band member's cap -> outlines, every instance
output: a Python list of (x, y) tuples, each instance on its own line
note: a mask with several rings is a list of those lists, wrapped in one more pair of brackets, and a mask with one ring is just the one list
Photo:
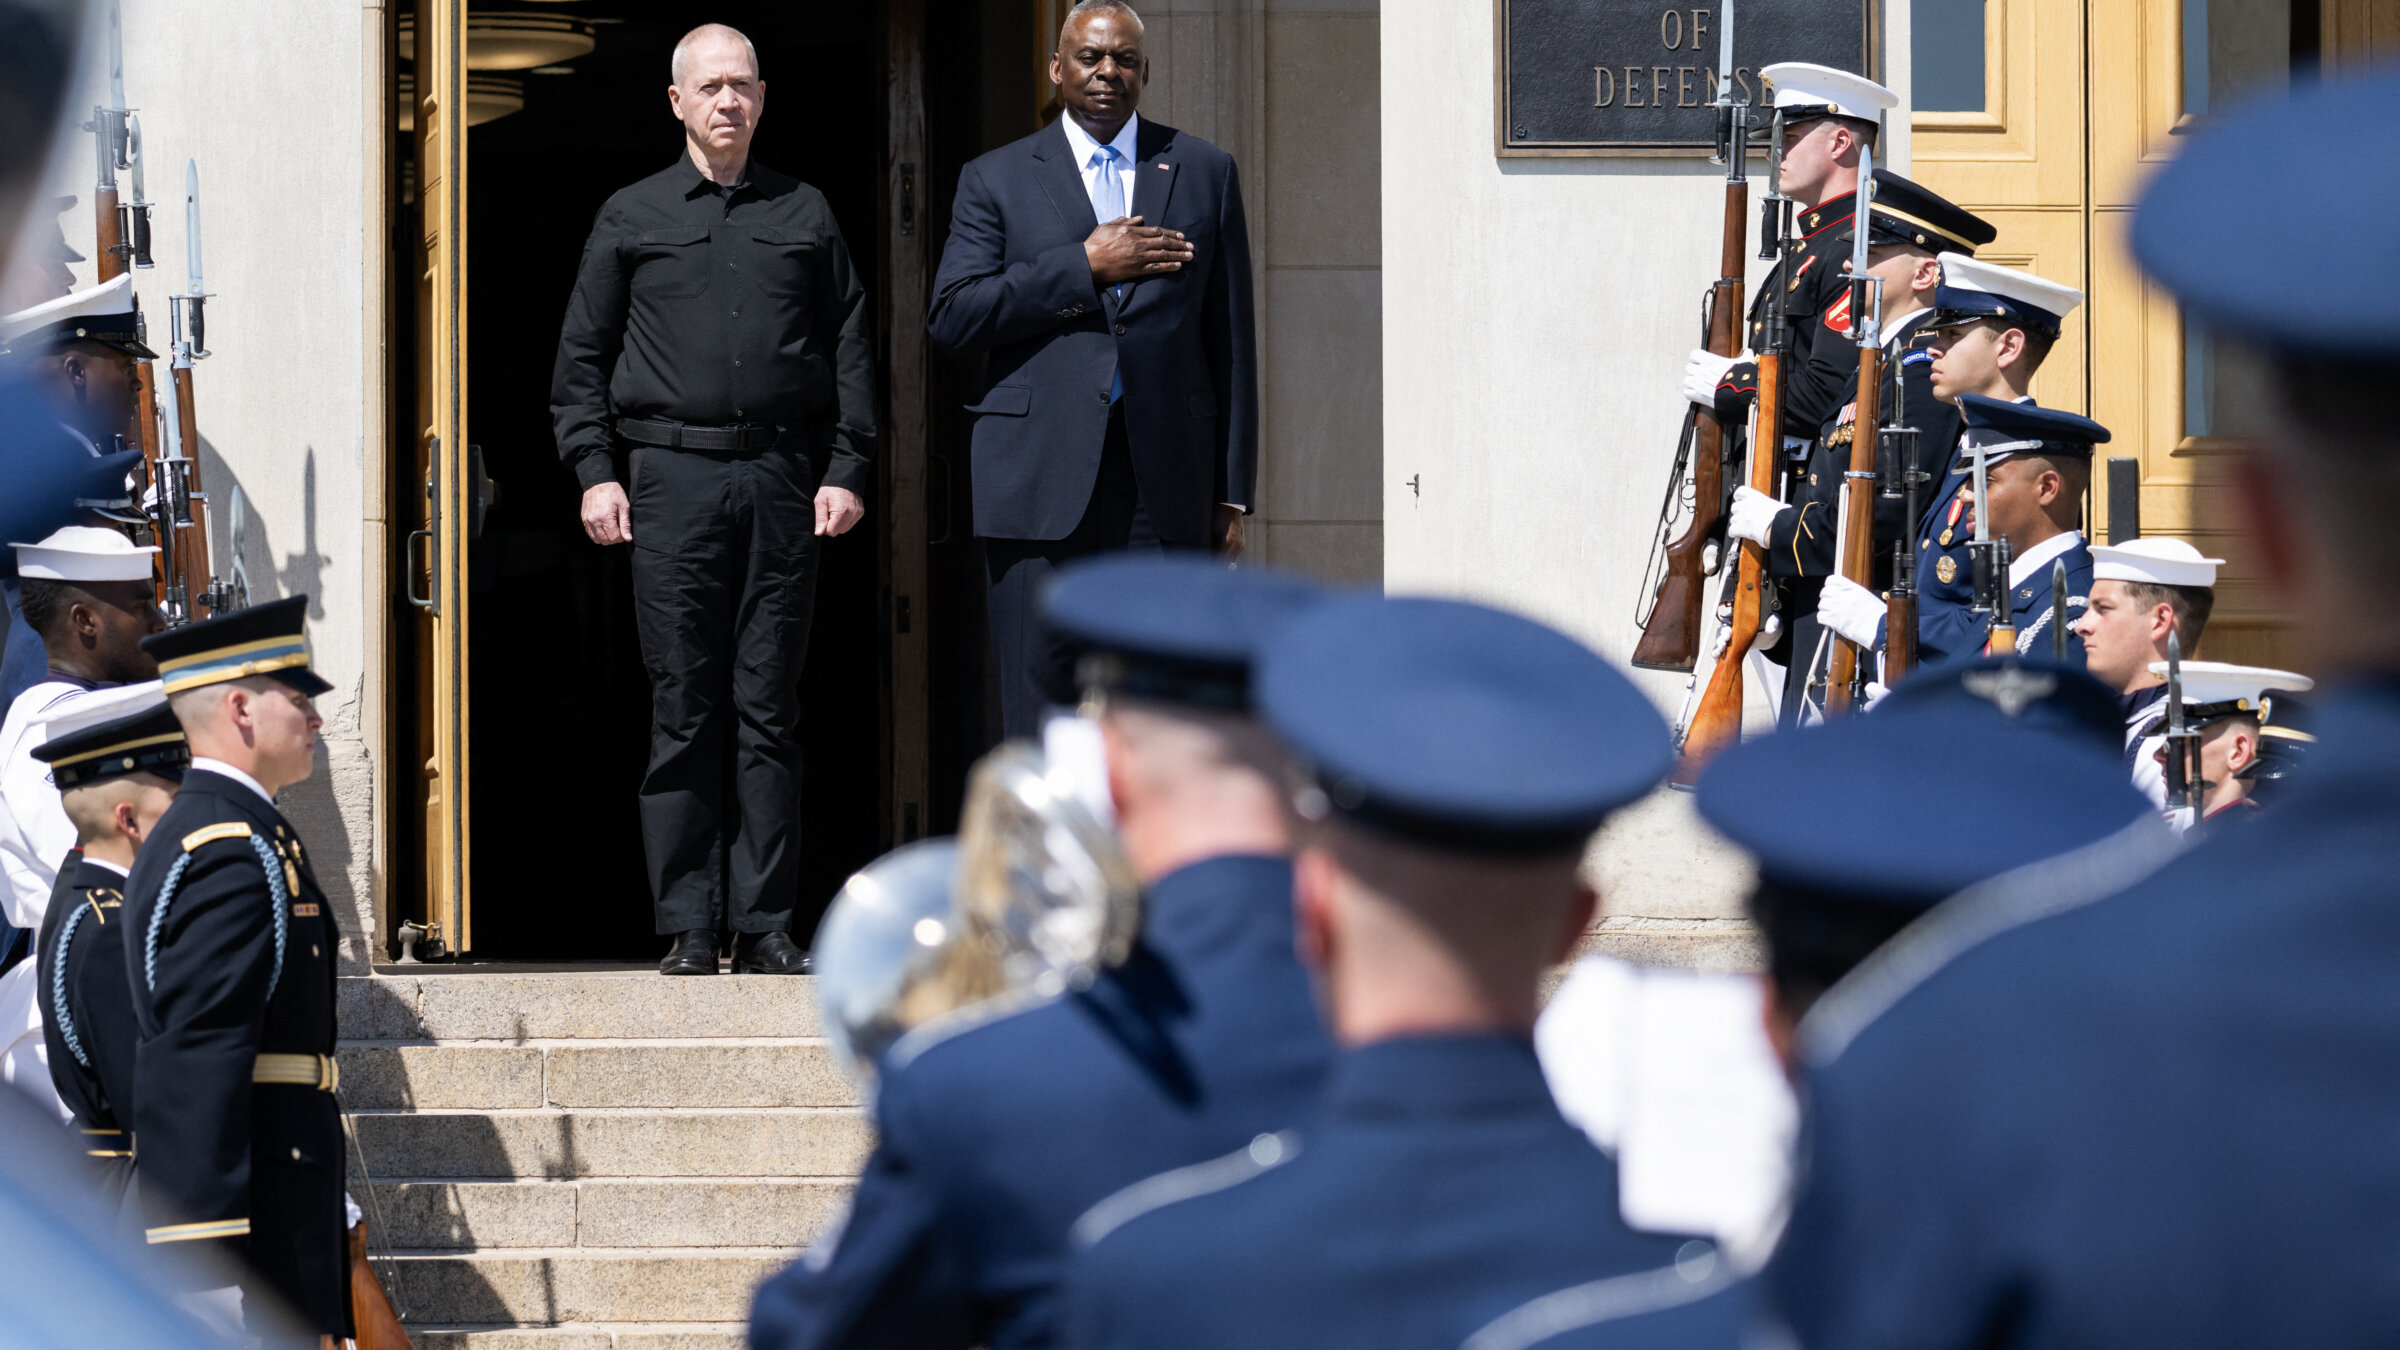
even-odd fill
[(2202, 556), (2196, 547), (2184, 540), (2166, 537), (2144, 537), (2116, 545), (2094, 545), (2089, 549), (2094, 559), (2094, 579), (2179, 587), (2207, 588), (2215, 586), (2217, 570), (2226, 560)]
[(1077, 665), (1077, 682), (1089, 693), (1146, 698), (1228, 711), (1247, 711), (1250, 706), (1252, 666), (1263, 647), (1283, 626), (1330, 594), (1318, 583), (1273, 568), (1232, 568), (1208, 559), (1116, 555), (1064, 569), (1043, 596), (1043, 619), (1058, 635), (1084, 647)]
[(334, 688), (310, 669), (310, 651), (305, 630), (308, 596), (298, 595), (230, 612), (144, 637), (140, 646), (157, 660), (165, 692), (170, 695), (207, 685), (255, 676), (268, 676), (312, 697)]
[(1773, 106), (1783, 111), (1787, 124), (1831, 116), (1850, 118), (1880, 125), (1885, 111), (1897, 107), (1900, 100), (1895, 92), (1861, 75), (1812, 63), (1787, 62), (1767, 65), (1758, 72), (1773, 88)]
[(75, 340), (88, 340), (111, 346), (139, 359), (150, 360), (157, 356), (143, 340), (142, 322), (133, 293), (132, 273), (124, 273), (108, 281), (0, 317), (0, 350), (36, 350)]
[(132, 581), (149, 579), (153, 574), (153, 558), (160, 550), (154, 546), (136, 546), (118, 529), (96, 526), (77, 525), (59, 528), (37, 543), (13, 543), (20, 577), (70, 582)]
[(2066, 316), (2084, 301), (2081, 290), (2022, 271), (1953, 253), (1941, 258), (1941, 279), (1934, 302), (1936, 324), (1960, 323), (1980, 319), (1993, 319), (2056, 339)]
[(33, 758), (50, 764), (53, 783), (62, 791), (144, 771), (178, 783), (191, 758), (184, 730), (167, 704), (160, 682), (155, 681), (87, 695), (92, 704), (49, 719), (50, 738), (32, 751)]

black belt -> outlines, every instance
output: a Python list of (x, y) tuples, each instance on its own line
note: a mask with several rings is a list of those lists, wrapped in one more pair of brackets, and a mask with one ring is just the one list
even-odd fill
[(659, 420), (620, 418), (614, 423), (617, 434), (624, 439), (640, 444), (684, 450), (737, 453), (768, 450), (783, 438), (783, 427), (773, 424), (741, 424), (720, 427), (702, 426)]

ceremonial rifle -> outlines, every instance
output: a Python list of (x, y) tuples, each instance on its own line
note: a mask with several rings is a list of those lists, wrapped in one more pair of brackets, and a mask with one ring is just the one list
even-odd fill
[(1989, 462), (1986, 447), (1977, 444), (1972, 450), (1975, 520), (1974, 536), (1969, 545), (1973, 574), (1973, 604), (1970, 612), (1982, 616), (1987, 625), (1986, 655), (2014, 653), (2016, 642), (2012, 605), (2009, 598), (2010, 547), (2005, 537), (1991, 535), (1988, 505)]
[[(1669, 781), (1678, 787), (1690, 787), (1712, 755), (1739, 739), (1744, 700), (1743, 664), (1765, 621), (1764, 546), (1744, 540), (1717, 609), (1724, 635), (1703, 684), (1697, 684), (1678, 738), (1679, 757)], [(1752, 431), (1748, 438), (1748, 481), (1752, 489), (1775, 496), (1779, 469), (1782, 363), (1789, 342), (1788, 285), (1782, 282), (1782, 263), (1789, 260), (1790, 200), (1778, 191), (1784, 114), (1777, 110), (1770, 121), (1769, 194), (1764, 204), (1762, 256), (1779, 259), (1769, 283), (1764, 340), (1758, 355), (1759, 380)]]
[[(1870, 205), (1874, 181), (1872, 148), (1862, 144), (1854, 213), (1849, 301), (1851, 325), (1859, 356), (1849, 462), (1844, 481), (1837, 529), (1841, 545), (1840, 572), (1845, 578), (1865, 588), (1872, 582), (1873, 487), (1880, 444), (1880, 405), (1883, 367), (1880, 322), (1880, 279), (1869, 274)], [(1863, 702), (1873, 667), (1873, 652), (1865, 652), (1862, 672), (1862, 648), (1837, 636), (1832, 654), (1824, 707), (1827, 718), (1842, 716)]]
[[(107, 19), (109, 103), (94, 107), (92, 120), (84, 127), (95, 136), (96, 176), (94, 203), (96, 281), (107, 282), (136, 268), (150, 269), (150, 204), (146, 197), (139, 122), (128, 104), (124, 85), (121, 6), (112, 3)], [(118, 435), (143, 454), (142, 474), (154, 492), (160, 491), (160, 442), (156, 379), (138, 369), (146, 363), (129, 356), (124, 359), (136, 367), (136, 412), (132, 425)], [(165, 540), (161, 540), (155, 575), (163, 591), (170, 582), (165, 566)], [(118, 176), (122, 170), (132, 177), (133, 201), (121, 201)], [(136, 300), (137, 336), (146, 342), (148, 334)]]
[(2197, 815), (2196, 796), (2201, 787), (2200, 731), (2189, 723), (2184, 709), (2179, 636), (2171, 630), (2167, 639), (2167, 730), (2164, 736), (2165, 803), (2167, 819), (2179, 830), (2188, 828)]
[[(1886, 684), (1896, 684), (1914, 669), (1917, 663), (1918, 592), (1917, 567), (1914, 546), (1919, 525), (1919, 487), (1931, 477), (1918, 466), (1917, 451), (1920, 429), (1898, 426), (1886, 429), (1883, 439), (1889, 445), (1903, 506), (1901, 537), (1894, 541), (1892, 584), (1886, 595), (1886, 643), (1883, 666)], [(1905, 408), (1905, 398), (1896, 401)]]
[(199, 443), (193, 385), (193, 363), (210, 355), (205, 345), (205, 300), (196, 161), (187, 161), (187, 286), (171, 298), (171, 379), (163, 388), (169, 404), (164, 422), (167, 450), (158, 459), (156, 515), (166, 585), (162, 603), (171, 624), (184, 622), (247, 603), (229, 584), (215, 580), (198, 455)]
[[(1701, 635), (1705, 578), (1718, 572), (1724, 541), (1726, 434), (1713, 408), (1688, 405), (1658, 530), (1662, 540), (1679, 507), (1688, 463), (1691, 483), (1691, 513), (1682, 534), (1662, 547), (1654, 541), (1652, 568), (1658, 574), (1649, 611), (1638, 621), (1643, 633), (1630, 659), (1636, 667), (1682, 671), (1695, 669)], [(1718, 276), (1703, 303), (1702, 322), (1705, 349), (1720, 357), (1734, 357), (1743, 346), (1744, 263), (1748, 209), (1748, 101), (1733, 98), (1733, 0), (1724, 0), (1721, 24), (1715, 161), (1727, 166)]]
[(2067, 658), (2069, 638), (2067, 614), (2068, 602), (2068, 588), (2064, 560), (2054, 562), (2052, 577), (2053, 604), (2051, 621), (2054, 657), (2062, 661)]

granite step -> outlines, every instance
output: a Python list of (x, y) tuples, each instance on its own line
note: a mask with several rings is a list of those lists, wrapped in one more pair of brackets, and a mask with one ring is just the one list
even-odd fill
[(746, 1342), (741, 1328), (715, 1324), (660, 1325), (624, 1325), (620, 1324), (526, 1328), (456, 1328), (411, 1326), (410, 1333), (416, 1350), (744, 1350)]
[(530, 974), (458, 973), (343, 977), (337, 987), (339, 1025), (345, 1039), (525, 1042), (548, 1039), (747, 1038), (821, 1037), (812, 976), (729, 976), (669, 979), (650, 972)]
[(838, 1219), (851, 1188), (845, 1180), (617, 1181), (388, 1182), (360, 1190), (359, 1198), (375, 1228), (378, 1252), (388, 1248), (419, 1254), (535, 1248), (617, 1249), (761, 1247), (787, 1249), (805, 1246)]
[(339, 1052), (342, 1102), (349, 1110), (582, 1108), (752, 1108), (856, 1106), (859, 1094), (827, 1045), (776, 1040), (714, 1038), (677, 1040), (547, 1041), (535, 1044), (346, 1042)]
[(725, 1178), (846, 1179), (856, 1176), (871, 1146), (871, 1126), (859, 1112), (836, 1107), (745, 1110), (599, 1110), (354, 1112), (351, 1117), (357, 1143), (350, 1160), (352, 1177), (369, 1176), (379, 1182), (410, 1180), (637, 1178)]
[(411, 1324), (491, 1327), (543, 1327), (567, 1324), (730, 1324), (724, 1329), (738, 1331), (757, 1285), (789, 1264), (797, 1253), (792, 1249), (745, 1248), (702, 1253), (657, 1249), (603, 1255), (574, 1250), (448, 1255), (403, 1255), (375, 1262), (403, 1315)]

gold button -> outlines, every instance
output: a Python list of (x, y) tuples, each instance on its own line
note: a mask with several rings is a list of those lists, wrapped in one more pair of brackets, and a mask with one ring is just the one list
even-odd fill
[(321, 957), (321, 948), (316, 944), (312, 944), (311, 951), (313, 957)]
[(291, 1149), (291, 1159), (296, 1162), (301, 1161), (302, 1157), (302, 1152), (299, 1148), (295, 1147)]

